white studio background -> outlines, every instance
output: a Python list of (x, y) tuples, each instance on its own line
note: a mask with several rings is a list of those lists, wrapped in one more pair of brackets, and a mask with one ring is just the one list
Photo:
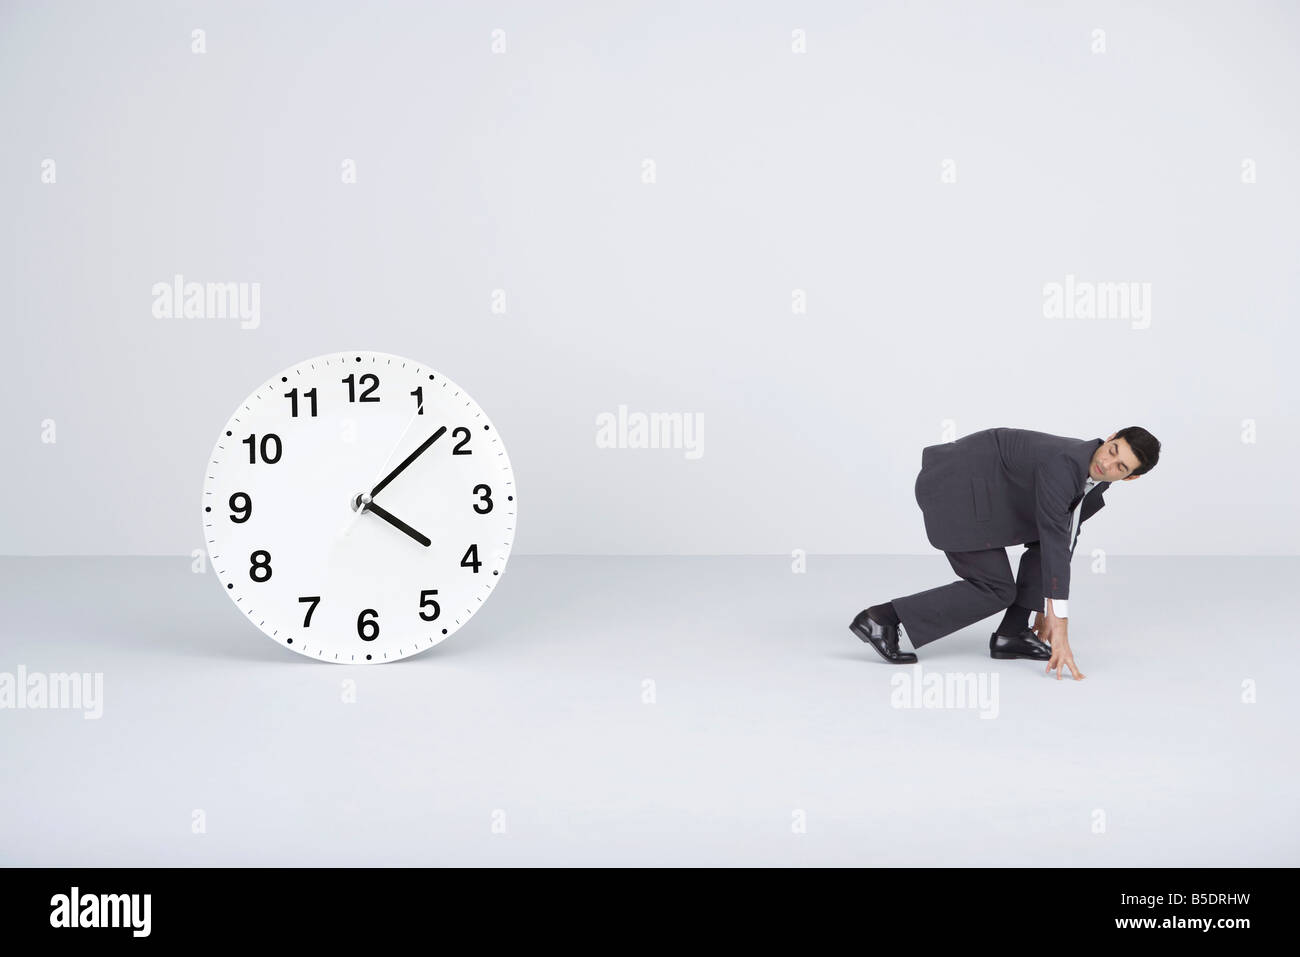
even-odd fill
[[(5, 3), (0, 8), (0, 299), (4, 325), (0, 553), (182, 555), (201, 547), (198, 512), (204, 462), (226, 417), (259, 383), (299, 360), (336, 350), (375, 349), (423, 361), (463, 385), (493, 418), (508, 447), (521, 490), (517, 553), (624, 554), (931, 553), (911, 491), (923, 446), (998, 425), (1090, 438), (1142, 424), (1165, 444), (1153, 475), (1108, 494), (1104, 544), (1116, 554), (1295, 554), (1300, 273), (1300, 6), (1292, 3), (530, 3)], [(155, 317), (153, 286), (179, 274), (187, 281), (258, 284), (259, 319)], [(700, 451), (597, 447), (597, 416), (620, 409), (699, 416)], [(1049, 318), (1043, 287), (1068, 279), (1148, 289), (1145, 315)]]

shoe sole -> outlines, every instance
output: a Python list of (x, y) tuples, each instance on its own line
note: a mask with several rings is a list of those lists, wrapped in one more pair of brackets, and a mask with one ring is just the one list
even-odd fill
[(1033, 655), (1025, 655), (1008, 652), (998, 652), (994, 651), (989, 653), (993, 659), (1012, 659), (1035, 660), (1045, 661), (1050, 660), (1050, 656), (1044, 657)]

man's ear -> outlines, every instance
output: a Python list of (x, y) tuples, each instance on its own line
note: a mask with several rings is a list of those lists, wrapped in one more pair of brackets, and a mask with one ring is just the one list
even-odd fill
[(1139, 475), (1133, 475), (1125, 478), (1120, 481), (1125, 481), (1125, 482), (1134, 480), (1142, 476)]

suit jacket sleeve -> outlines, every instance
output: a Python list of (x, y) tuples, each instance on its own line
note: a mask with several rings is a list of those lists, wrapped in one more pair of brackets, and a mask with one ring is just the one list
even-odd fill
[(1074, 464), (1065, 454), (1050, 457), (1035, 469), (1036, 512), (1042, 567), (1042, 579), (1045, 599), (1069, 599), (1071, 545), (1070, 536), (1072, 514), (1068, 508), (1078, 485)]

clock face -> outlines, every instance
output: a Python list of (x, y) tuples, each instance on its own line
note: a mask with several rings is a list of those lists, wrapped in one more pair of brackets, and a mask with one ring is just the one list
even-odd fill
[(310, 359), (277, 374), (242, 401), (219, 435), (205, 472), (202, 518), (210, 562), (226, 593), (251, 622), (279, 644), (314, 659), (344, 664), (387, 663), (424, 651), (460, 629), (481, 607), (504, 572), (514, 534), (517, 497), (513, 474), (503, 442), (486, 414), (462, 388), (424, 364), (380, 352), (345, 352)]

